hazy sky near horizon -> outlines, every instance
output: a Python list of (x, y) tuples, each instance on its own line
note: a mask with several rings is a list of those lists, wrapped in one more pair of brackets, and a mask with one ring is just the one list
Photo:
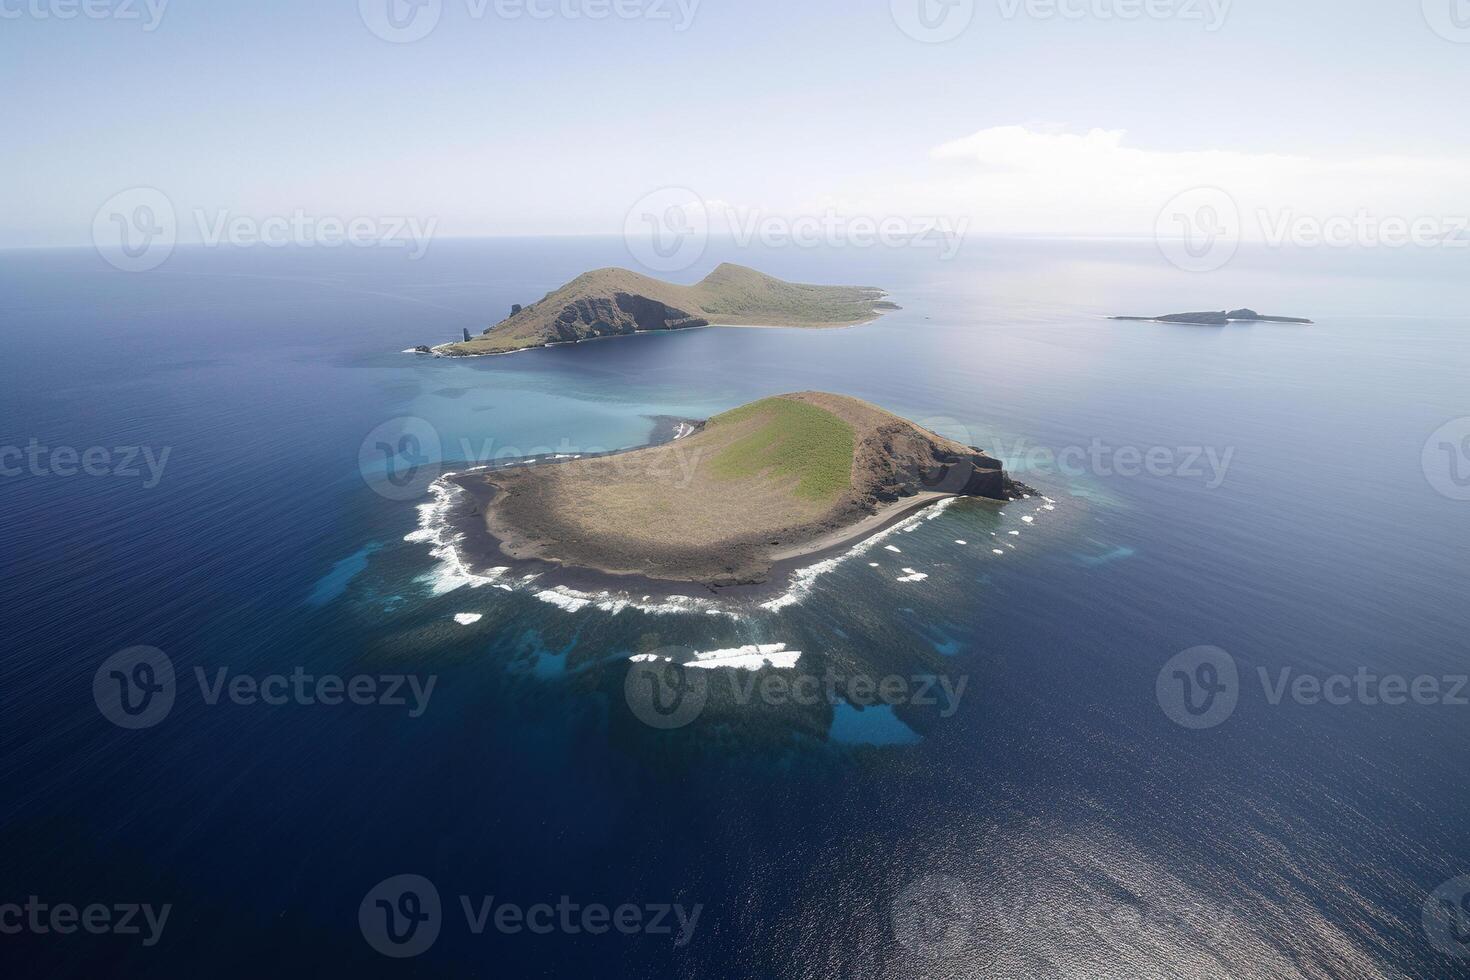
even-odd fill
[[(192, 238), (192, 214), (432, 217), (440, 235), (620, 234), (632, 205), (660, 187), (686, 187), (717, 207), (774, 214), (916, 215), (964, 218), (974, 233), (1148, 234), (1167, 198), (1198, 185), (1224, 186), (1246, 206), (1334, 215), (1360, 209), (1405, 216), (1470, 214), (1470, 137), (1462, 101), (1470, 85), (1470, 0), (951, 0), (690, 0), (417, 0), (251, 0), (0, 0), (0, 127), (0, 246), (87, 244), (99, 206), (135, 186), (161, 189), (180, 212), (180, 239)], [(391, 2), (408, 35), (433, 27), (421, 39), (395, 44), (385, 10)], [(945, 43), (925, 43), (920, 2), (938, 34), (964, 29)]]

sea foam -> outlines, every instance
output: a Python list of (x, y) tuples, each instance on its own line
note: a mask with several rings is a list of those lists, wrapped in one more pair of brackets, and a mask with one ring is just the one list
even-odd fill
[(464, 536), (453, 531), (449, 521), (449, 515), (459, 495), (467, 493), (461, 488), (442, 479), (429, 486), (431, 501), (418, 506), (419, 528), (404, 537), (405, 542), (431, 545), (430, 554), (438, 560), (436, 566), (428, 572), (417, 577), (415, 581), (428, 586), (433, 595), (444, 595), (465, 587), (478, 588), (491, 584), (508, 572), (509, 568), (493, 568), (482, 574), (470, 571), (459, 550)]

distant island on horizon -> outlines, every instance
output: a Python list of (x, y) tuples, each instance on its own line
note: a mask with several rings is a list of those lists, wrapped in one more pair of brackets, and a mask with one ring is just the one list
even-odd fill
[(1008, 501), (1032, 492), (1007, 476), (1000, 461), (856, 398), (821, 392), (800, 392), (763, 399), (687, 427), (676, 441), (598, 457), (539, 461), (446, 477), (476, 501), (461, 514), (461, 538), (486, 566), (533, 564), (590, 573), (607, 589), (637, 578), (640, 590), (662, 583), (715, 589), (764, 584), (820, 554), (835, 554), (942, 499), (961, 496)]
[(710, 326), (746, 326), (832, 328), (866, 323), (899, 306), (885, 300), (886, 291), (875, 287), (829, 286), (790, 283), (737, 264), (724, 263), (698, 284), (687, 286), (666, 282), (627, 269), (605, 268), (585, 273), (531, 305), (512, 307), (511, 315), (474, 338), (466, 331), (464, 341), (432, 347), (420, 345), (413, 352), (451, 357), (499, 354), (618, 336)]
[(1311, 325), (1315, 322), (1305, 318), (1270, 316), (1262, 315), (1249, 308), (1243, 308), (1235, 310), (1181, 313), (1155, 317), (1135, 316), (1111, 316), (1110, 320), (1127, 321), (1173, 323), (1208, 325), (1222, 325), (1235, 322), (1266, 322)]

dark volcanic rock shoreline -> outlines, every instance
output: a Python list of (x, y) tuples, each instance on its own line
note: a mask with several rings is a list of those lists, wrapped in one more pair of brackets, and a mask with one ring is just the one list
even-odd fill
[[(900, 506), (858, 537), (794, 557), (775, 561), (764, 581), (721, 585), (653, 578), (637, 574), (618, 574), (539, 559), (514, 559), (502, 552), (502, 541), (487, 528), (483, 515), (492, 497), (486, 484), (470, 473), (443, 478), (463, 492), (446, 515), (448, 526), (458, 537), (455, 550), (466, 571), (485, 577), (497, 569), (507, 569), (511, 580), (535, 575), (537, 589), (563, 588), (593, 597), (606, 593), (663, 600), (668, 598), (721, 599), (757, 603), (782, 596), (792, 589), (799, 571), (847, 554), (865, 542), (947, 499), (956, 499), (959, 495), (915, 498)], [(1040, 493), (1020, 484), (1016, 485), (1032, 496)], [(1003, 502), (976, 497), (967, 499), (996, 504)]]
[[(508, 569), (506, 581), (534, 576), (537, 588), (561, 586), (583, 593), (614, 592), (625, 596), (763, 598), (786, 593), (800, 570), (840, 556), (921, 511), (949, 498), (968, 497), (1000, 503), (1036, 492), (1008, 478), (1000, 462), (977, 450), (950, 443), (950, 450), (933, 456), (934, 466), (915, 472), (901, 465), (879, 474), (866, 495), (831, 512), (823, 520), (773, 533), (736, 534), (705, 545), (622, 542), (608, 548), (595, 544), (601, 529), (571, 532), (562, 528), (544, 493), (521, 499), (514, 518), (507, 518), (505, 489), (533, 466), (550, 468), (578, 463), (564, 456), (518, 460), (446, 476), (441, 480), (457, 489), (441, 501), (439, 518), (444, 521), (461, 565), (472, 574), (486, 576), (496, 569)], [(582, 460), (628, 455), (701, 433), (706, 424), (689, 419), (659, 418), (649, 445), (621, 452), (583, 455)], [(882, 442), (864, 448), (888, 461), (908, 458)]]

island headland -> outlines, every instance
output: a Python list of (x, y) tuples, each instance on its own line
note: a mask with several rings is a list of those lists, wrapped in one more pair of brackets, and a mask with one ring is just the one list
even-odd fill
[(1229, 311), (1216, 311), (1170, 314), (1156, 317), (1132, 316), (1113, 316), (1108, 319), (1123, 321), (1174, 323), (1204, 325), (1222, 325), (1238, 322), (1265, 322), (1309, 325), (1314, 323), (1310, 319), (1290, 317), (1266, 316), (1248, 308)]
[(589, 589), (614, 588), (697, 594), (780, 584), (796, 569), (842, 551), (935, 502), (958, 495), (1007, 502), (1032, 491), (1007, 477), (1001, 463), (978, 449), (944, 438), (864, 401), (828, 393), (804, 392), (763, 399), (682, 429), (690, 433), (671, 442), (603, 456), (515, 465), (446, 477), (473, 498), (457, 508), (456, 529), (473, 565), (566, 574), (547, 578)]
[(625, 269), (607, 268), (585, 273), (532, 305), (514, 305), (509, 317), (475, 337), (435, 347), (419, 346), (414, 352), (452, 357), (498, 354), (616, 336), (708, 326), (840, 327), (868, 322), (898, 306), (885, 300), (885, 291), (872, 287), (823, 286), (791, 283), (727, 262), (692, 287), (669, 283)]

